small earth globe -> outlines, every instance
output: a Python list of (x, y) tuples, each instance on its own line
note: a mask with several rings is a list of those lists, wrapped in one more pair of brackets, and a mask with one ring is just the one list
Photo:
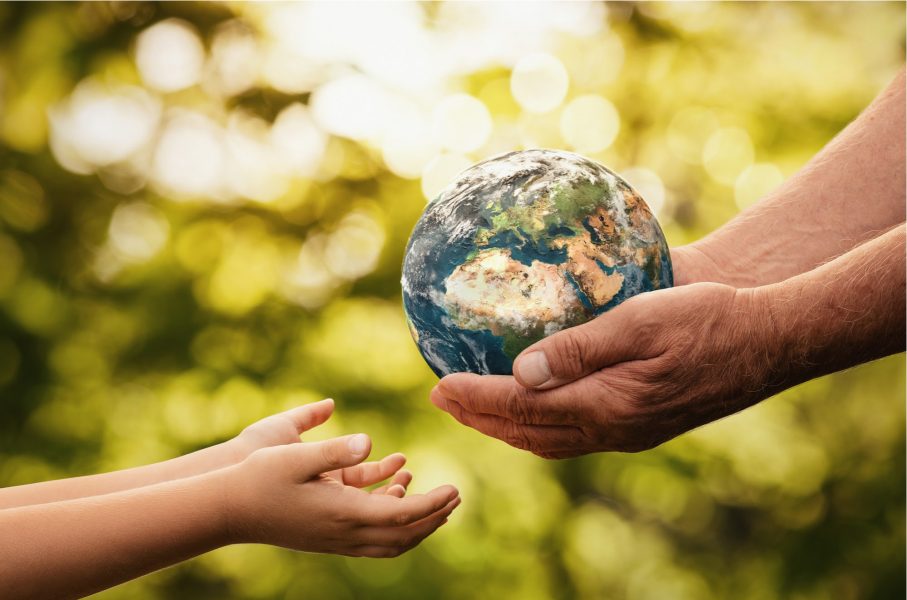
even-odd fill
[(426, 361), (439, 377), (455, 372), (511, 375), (514, 358), (531, 344), (562, 329), (584, 323), (637, 294), (674, 285), (669, 250), (659, 224), (640, 195), (615, 173), (586, 157), (562, 151), (535, 149), (504, 154), (484, 161), (465, 170), (427, 206), (410, 237), (403, 266), (402, 285), (404, 306), (410, 330)]

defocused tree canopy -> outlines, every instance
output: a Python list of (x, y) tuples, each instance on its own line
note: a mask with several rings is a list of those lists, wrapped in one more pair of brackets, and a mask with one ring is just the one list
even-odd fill
[(361, 430), (373, 434), (376, 454), (406, 451), (419, 489), (447, 481), (460, 486), (465, 503), (451, 524), (410, 554), (380, 562), (297, 554), (265, 547), (230, 547), (100, 595), (111, 598), (378, 598), (885, 599), (904, 597), (905, 464), (903, 355), (823, 378), (646, 453), (546, 462), (459, 426), (426, 401), (434, 379), (409, 337), (399, 302), (400, 266), (407, 236), (424, 206), (463, 167), (499, 152), (530, 147), (566, 148), (586, 154), (624, 175), (647, 198), (673, 246), (691, 241), (718, 226), (797, 170), (867, 104), (904, 64), (904, 3), (294, 3), (0, 3), (0, 486), (120, 468), (163, 459), (230, 437), (248, 423), (272, 411), (331, 395), (339, 413), (316, 437)]

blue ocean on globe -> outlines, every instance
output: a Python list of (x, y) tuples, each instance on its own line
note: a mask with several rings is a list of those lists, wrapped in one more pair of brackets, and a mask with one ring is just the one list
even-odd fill
[(439, 377), (455, 372), (511, 375), (514, 358), (526, 347), (552, 333), (590, 320), (636, 294), (673, 286), (673, 275), (669, 251), (662, 230), (641, 196), (616, 174), (590, 159), (569, 152), (538, 149), (507, 153), (481, 162), (466, 170), (427, 206), (412, 233), (407, 247), (402, 276), (403, 303), (412, 336), (429, 365)]

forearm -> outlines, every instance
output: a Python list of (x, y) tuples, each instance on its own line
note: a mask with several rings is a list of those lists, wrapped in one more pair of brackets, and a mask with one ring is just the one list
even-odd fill
[(783, 282), (754, 290), (757, 306), (763, 307), (774, 347), (774, 372), (780, 375), (785, 388), (806, 380), (905, 350), (905, 226), (901, 225), (822, 266)]
[(122, 491), (201, 474), (234, 464), (238, 459), (231, 446), (233, 440), (159, 463), (114, 472), (43, 482), (0, 489), (0, 509), (88, 497)]
[(0, 598), (58, 599), (83, 596), (203, 553), (226, 543), (225, 515), (223, 511), (221, 473), (213, 473), (113, 494), (54, 503), (0, 510)]
[(739, 287), (753, 287), (777, 282), (810, 270), (905, 221), (905, 78), (903, 70), (859, 117), (848, 126), (802, 169), (769, 195), (705, 238), (677, 251), (676, 277), (678, 285), (700, 281), (713, 281)]

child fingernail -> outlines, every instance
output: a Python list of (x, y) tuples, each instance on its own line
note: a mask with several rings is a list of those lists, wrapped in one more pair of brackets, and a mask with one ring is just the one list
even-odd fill
[(348, 446), (351, 453), (356, 456), (364, 454), (368, 445), (368, 436), (364, 434), (356, 434), (349, 439)]

